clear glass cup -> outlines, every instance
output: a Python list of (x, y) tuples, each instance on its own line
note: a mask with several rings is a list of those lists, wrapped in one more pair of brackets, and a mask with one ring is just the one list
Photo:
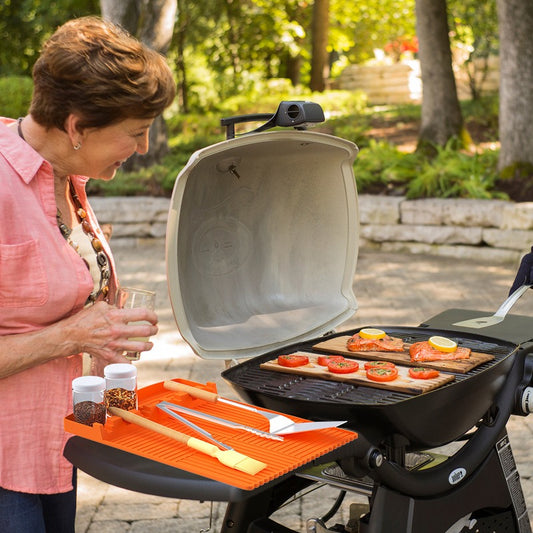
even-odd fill
[[(117, 297), (117, 307), (122, 308), (139, 308), (141, 307), (153, 310), (155, 309), (155, 292), (143, 289), (130, 287), (122, 287), (118, 290)], [(124, 356), (131, 361), (140, 359), (140, 352), (125, 352)], [(133, 337), (129, 340), (144, 341), (148, 341), (150, 337)], [(132, 322), (129, 324), (149, 324), (145, 321), (139, 321), (137, 322)]]

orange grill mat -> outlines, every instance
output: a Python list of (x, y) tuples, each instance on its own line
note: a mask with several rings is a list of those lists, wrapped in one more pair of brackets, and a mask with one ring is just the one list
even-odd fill
[[(115, 416), (108, 417), (105, 426), (97, 423), (91, 427), (75, 422), (72, 414), (64, 419), (64, 427), (67, 432), (208, 478), (245, 490), (252, 490), (278, 478), (356, 439), (357, 433), (339, 428), (329, 428), (285, 436), (283, 441), (276, 441), (255, 435), (243, 430), (237, 430), (187, 415), (187, 418), (209, 432), (216, 439), (232, 447), (238, 452), (267, 464), (265, 468), (254, 476), (223, 465), (215, 458), (207, 456), (165, 436), (126, 422)], [(186, 393), (169, 391), (163, 387), (163, 381), (138, 390), (139, 415), (205, 441), (203, 436), (166, 414), (155, 406), (161, 401), (168, 401), (265, 431), (269, 429), (269, 421), (259, 414), (221, 403), (213, 403), (193, 398)], [(175, 379), (180, 382), (216, 393), (216, 386), (213, 382), (203, 385), (185, 380)], [(306, 422), (309, 420), (288, 416), (296, 422)]]

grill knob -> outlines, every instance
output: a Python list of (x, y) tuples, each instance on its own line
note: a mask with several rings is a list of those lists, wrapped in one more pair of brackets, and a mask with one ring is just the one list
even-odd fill
[(372, 468), (379, 468), (383, 463), (383, 454), (378, 450), (374, 450), (370, 453), (369, 460), (369, 466)]
[(522, 391), (521, 401), (521, 405), (522, 411), (526, 414), (533, 413), (533, 387), (527, 387)]

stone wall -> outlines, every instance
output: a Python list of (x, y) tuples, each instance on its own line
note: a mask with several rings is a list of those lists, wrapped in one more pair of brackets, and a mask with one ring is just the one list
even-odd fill
[[(420, 67), (418, 60), (409, 60), (404, 62), (389, 64), (382, 63), (356, 64), (347, 66), (337, 79), (331, 81), (331, 88), (343, 90), (361, 90), (366, 93), (370, 105), (393, 105), (411, 103), (420, 105), (422, 97), (422, 85)], [(499, 85), (499, 58), (492, 56), (486, 61), (479, 59), (470, 64), (461, 66), (454, 64), (454, 69), (458, 96), (460, 100), (472, 99), (467, 68), (476, 82), (476, 87), (484, 93), (490, 93), (498, 91)]]
[[(404, 197), (395, 197), (359, 195), (360, 243), (362, 249), (379, 249), (390, 252), (400, 252), (428, 254), (480, 260), (490, 263), (517, 263), (522, 255), (533, 245), (533, 203), (518, 203), (495, 200), (445, 199), (430, 199), (408, 200)], [(147, 239), (164, 239), (170, 199), (149, 197), (107, 198), (96, 197), (91, 199), (91, 203), (101, 223), (108, 223), (113, 225), (112, 243), (114, 247), (125, 246), (131, 247), (139, 246)]]
[(141, 197), (98, 197), (90, 198), (90, 202), (101, 224), (111, 224), (113, 229), (111, 240), (113, 247), (135, 247), (141, 245), (145, 239), (165, 239), (167, 219), (170, 201), (166, 198), (139, 196)]
[(390, 251), (430, 254), (466, 258), (498, 263), (511, 262), (518, 262), (520, 258), (533, 244), (533, 203), (518, 203), (494, 200), (448, 199), (430, 199), (408, 200), (404, 197), (367, 196), (361, 194), (360, 201), (361, 246)]

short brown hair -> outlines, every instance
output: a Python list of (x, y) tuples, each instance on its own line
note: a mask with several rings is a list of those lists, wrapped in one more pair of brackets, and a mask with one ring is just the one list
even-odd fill
[(104, 127), (128, 118), (154, 118), (173, 102), (176, 91), (176, 86), (170, 69), (163, 56), (140, 42), (120, 27), (98, 17), (89, 16), (71, 20), (63, 25), (45, 42), (41, 54), (33, 68), (34, 89), (30, 113), (37, 122), (47, 128), (56, 127), (64, 131), (65, 120), (71, 112), (75, 112), (81, 115), (80, 127)]

